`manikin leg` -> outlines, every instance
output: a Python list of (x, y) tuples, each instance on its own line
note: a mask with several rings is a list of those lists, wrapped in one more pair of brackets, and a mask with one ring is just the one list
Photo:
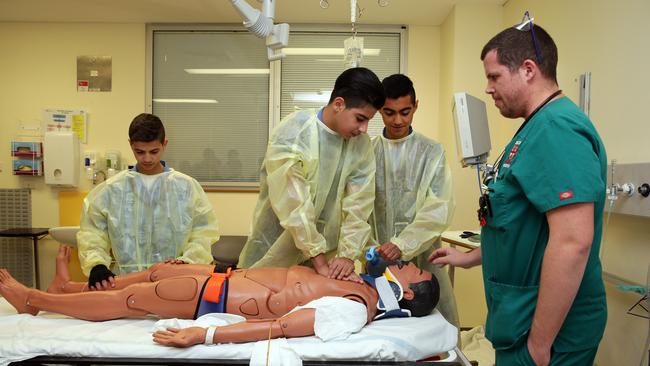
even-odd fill
[(204, 275), (174, 277), (155, 282), (140, 283), (132, 285), (120, 290), (112, 291), (95, 291), (72, 294), (54, 294), (28, 288), (16, 281), (6, 269), (0, 269), (0, 294), (21, 313), (37, 314), (39, 310), (54, 312), (81, 319), (97, 321), (154, 314), (167, 318), (173, 317), (191, 319), (194, 314), (199, 298), (200, 290), (208, 276)]
[[(123, 275), (119, 275), (115, 277), (115, 287), (110, 290), (119, 290), (136, 283), (144, 283), (157, 281), (163, 279), (185, 275), (201, 275), (211, 273), (214, 267), (213, 265), (190, 264), (172, 264), (158, 263), (144, 271), (131, 273)], [(71, 247), (64, 245), (60, 245), (56, 260), (56, 269), (55, 278), (49, 286), (46, 292), (53, 293), (76, 293), (90, 291), (87, 282), (76, 282), (70, 281), (70, 277), (68, 269)]]

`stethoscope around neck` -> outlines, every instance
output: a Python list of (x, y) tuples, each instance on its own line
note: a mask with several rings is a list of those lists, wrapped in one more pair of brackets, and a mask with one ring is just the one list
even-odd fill
[[(497, 157), (492, 165), (486, 164), (483, 168), (479, 167), (477, 170), (479, 175), (479, 180), (480, 194), (482, 195), (488, 192), (488, 184), (493, 181), (497, 181), (500, 166), (501, 166), (503, 157), (507, 148), (506, 146)], [(518, 129), (513, 136), (513, 139), (542, 108), (563, 92), (559, 89), (550, 95), (529, 115)], [(481, 170), (483, 172), (482, 179), (480, 175)]]
[[(498, 156), (493, 165), (487, 164), (481, 167), (482, 166), (477, 165), (477, 176), (480, 193), (479, 200), (478, 219), (481, 226), (482, 227), (488, 224), (488, 217), (492, 217), (492, 210), (489, 195), (490, 190), (489, 185), (491, 182), (495, 182), (498, 178), (499, 170), (502, 164), (502, 160), (507, 148), (511, 144), (508, 144)], [(513, 137), (513, 140), (533, 117), (538, 112), (547, 104), (562, 92), (561, 90), (557, 90), (548, 97), (529, 115), (516, 132)], [(481, 180), (481, 171), (483, 171), (483, 176)]]

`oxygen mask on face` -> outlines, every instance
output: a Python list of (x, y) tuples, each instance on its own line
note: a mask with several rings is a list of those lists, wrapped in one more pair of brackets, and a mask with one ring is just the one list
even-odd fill
[(366, 273), (374, 277), (378, 277), (383, 275), (386, 271), (388, 266), (393, 265), (397, 265), (401, 268), (404, 264), (404, 262), (400, 260), (394, 261), (388, 261), (384, 259), (378, 251), (379, 247), (374, 247), (369, 248), (365, 254), (366, 262)]
[(392, 265), (397, 265), (400, 269), (405, 263), (401, 261), (388, 261), (384, 259), (378, 251), (378, 247), (372, 247), (366, 253), (366, 274), (361, 275), (363, 279), (377, 290), (379, 298), (376, 308), (385, 312), (377, 316), (380, 317), (397, 317), (410, 316), (410, 312), (407, 310), (400, 309), (398, 302), (402, 300), (404, 291), (401, 284), (388, 267)]

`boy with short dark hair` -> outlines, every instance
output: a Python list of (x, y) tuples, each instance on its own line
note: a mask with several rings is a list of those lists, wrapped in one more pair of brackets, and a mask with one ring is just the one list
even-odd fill
[(143, 270), (155, 263), (168, 260), (189, 263), (208, 263), (212, 262), (211, 245), (219, 239), (217, 220), (207, 196), (200, 185), (195, 179), (165, 166), (161, 160), (168, 142), (162, 122), (156, 115), (142, 113), (134, 118), (129, 128), (129, 141), (137, 164), (133, 169), (120, 172), (94, 188), (84, 200), (79, 233), (77, 237), (80, 261), (83, 273), (89, 277), (89, 287), (99, 290), (114, 286), (114, 273), (109, 269), (112, 260), (111, 253), (115, 259), (114, 269), (119, 274)]
[(372, 141), (376, 162), (376, 197), (371, 222), (374, 245), (379, 245), (379, 253), (388, 260), (400, 260), (412, 261), (419, 267), (433, 273), (439, 279), (441, 295), (438, 310), (452, 325), (459, 326), (457, 309), (452, 286), (447, 270), (428, 262), (428, 256), (434, 250), (441, 247), (441, 234), (448, 226), (452, 218), (455, 205), (453, 200), (451, 172), (442, 145), (413, 130), (411, 126), (418, 104), (412, 81), (404, 74), (395, 74), (385, 78), (382, 82), (386, 95), (386, 102), (380, 110), (385, 127), (382, 136), (374, 137)]
[(238, 265), (242, 267), (286, 267), (309, 260), (319, 274), (334, 278), (361, 281), (353, 272), (353, 261), (360, 256), (370, 234), (370, 227), (367, 222), (373, 206), (375, 165), (369, 137), (366, 133), (369, 121), (384, 102), (384, 92), (378, 77), (366, 68), (352, 68), (343, 72), (337, 79), (328, 104), (320, 110), (302, 110), (287, 116), (274, 131), (270, 139), (261, 174), (261, 189), (254, 215), (251, 234), (241, 254)]

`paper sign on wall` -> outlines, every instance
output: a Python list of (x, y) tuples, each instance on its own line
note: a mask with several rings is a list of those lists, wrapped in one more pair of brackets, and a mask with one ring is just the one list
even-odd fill
[(44, 131), (49, 132), (55, 131), (58, 132), (65, 132), (72, 131), (77, 134), (80, 142), (87, 143), (87, 112), (83, 110), (47, 109), (43, 110), (43, 117)]

